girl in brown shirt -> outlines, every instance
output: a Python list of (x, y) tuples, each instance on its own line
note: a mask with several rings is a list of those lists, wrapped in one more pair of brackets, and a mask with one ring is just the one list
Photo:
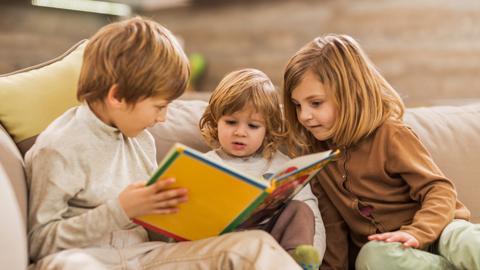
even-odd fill
[(480, 225), (468, 223), (470, 213), (462, 203), (458, 201), (453, 183), (444, 176), (414, 132), (402, 122), (404, 107), (402, 100), (392, 87), (379, 73), (355, 40), (349, 36), (333, 34), (313, 39), (289, 59), (284, 75), (284, 106), (286, 117), (293, 131), (290, 142), (291, 151), (295, 155), (307, 154), (330, 148), (340, 148), (344, 155), (320, 172), (311, 187), (318, 199), (327, 234), (327, 248), (321, 269), (430, 269), (437, 268), (480, 269)]

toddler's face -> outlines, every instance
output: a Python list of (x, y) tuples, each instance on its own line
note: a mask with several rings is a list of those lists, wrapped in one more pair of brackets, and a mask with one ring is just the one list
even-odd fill
[(247, 104), (244, 108), (230, 115), (225, 115), (220, 118), (218, 122), (218, 136), (220, 145), (224, 151), (231, 155), (239, 157), (247, 157), (257, 152), (257, 151), (262, 145), (266, 132), (266, 125), (264, 117), (254, 109), (251, 104)]
[(300, 83), (292, 92), (291, 99), (295, 106), (298, 120), (315, 138), (322, 141), (330, 139), (331, 135), (330, 131), (336, 120), (336, 109), (331, 98), (327, 93), (325, 87), (315, 76), (311, 71), (307, 71), (304, 75)]

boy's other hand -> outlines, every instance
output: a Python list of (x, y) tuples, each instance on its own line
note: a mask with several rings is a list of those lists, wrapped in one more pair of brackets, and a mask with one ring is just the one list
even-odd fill
[(162, 179), (155, 182), (154, 184), (147, 186), (145, 181), (137, 182), (129, 185), (119, 194), (119, 201), (121, 206), (124, 210), (129, 218), (133, 218), (139, 216), (153, 214), (169, 214), (178, 212), (177, 206), (181, 203), (187, 201), (187, 190), (183, 188), (168, 189), (168, 187), (175, 182), (175, 178), (169, 178), (167, 179)]
[(417, 248), (420, 246), (419, 242), (415, 237), (408, 233), (401, 231), (393, 231), (395, 232), (390, 232), (378, 234), (370, 235), (367, 240), (375, 240), (389, 242), (397, 242), (402, 243), (404, 247), (408, 247)]

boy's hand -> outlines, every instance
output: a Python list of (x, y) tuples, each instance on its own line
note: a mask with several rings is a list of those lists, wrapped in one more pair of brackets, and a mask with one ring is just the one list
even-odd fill
[(395, 232), (390, 232), (378, 234), (370, 235), (367, 240), (375, 240), (389, 242), (398, 242), (402, 243), (404, 247), (409, 247), (418, 248), (420, 244), (419, 243), (419, 242), (415, 237), (408, 233), (401, 231), (393, 231)]
[(187, 201), (187, 190), (183, 188), (169, 189), (166, 188), (175, 182), (175, 178), (169, 178), (156, 181), (155, 183), (149, 186), (145, 186), (147, 182), (137, 182), (129, 185), (120, 193), (119, 198), (120, 205), (124, 210), (129, 218), (133, 218), (138, 216), (152, 214), (169, 214), (178, 212), (177, 206), (181, 203)]

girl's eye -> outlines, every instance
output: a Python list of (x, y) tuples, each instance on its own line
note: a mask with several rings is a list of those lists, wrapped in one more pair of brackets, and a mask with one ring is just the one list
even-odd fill
[(312, 101), (311, 104), (312, 107), (317, 107), (321, 105), (322, 105), (323, 101)]
[(257, 129), (261, 126), (254, 124), (249, 124), (248, 126), (252, 129)]
[(225, 120), (225, 123), (228, 125), (235, 125), (236, 123), (236, 121), (234, 120)]

